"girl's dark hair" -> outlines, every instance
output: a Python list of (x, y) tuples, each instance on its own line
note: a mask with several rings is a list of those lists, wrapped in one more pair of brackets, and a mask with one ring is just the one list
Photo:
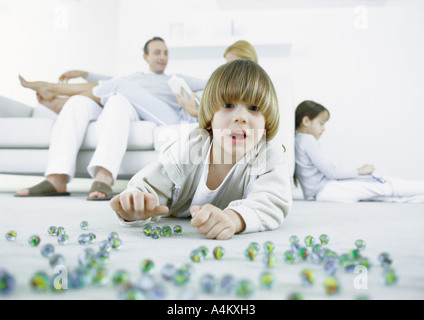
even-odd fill
[[(311, 120), (315, 119), (319, 114), (325, 111), (328, 113), (328, 118), (330, 117), (330, 113), (329, 112), (326, 108), (319, 104), (313, 101), (308, 100), (301, 103), (300, 103), (296, 109), (295, 114), (295, 130), (297, 130), (300, 126), (304, 117), (308, 117)], [(297, 182), (296, 171), (293, 176), (293, 181), (296, 187), (298, 186), (298, 180)]]
[(327, 115), (330, 116), (330, 114), (328, 110), (324, 107), (316, 102), (307, 100), (300, 103), (296, 109), (295, 114), (295, 129), (299, 128), (302, 122), (302, 120), (305, 116), (309, 118), (311, 120), (315, 119), (321, 112), (325, 111), (329, 114)]

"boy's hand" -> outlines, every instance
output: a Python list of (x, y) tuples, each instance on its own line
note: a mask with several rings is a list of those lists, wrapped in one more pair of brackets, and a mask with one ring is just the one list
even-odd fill
[(242, 231), (245, 229), (245, 225), (244, 221), (239, 214), (231, 210), (226, 210), (224, 211), (212, 205), (208, 204), (201, 207), (196, 205), (189, 210), (192, 216), (191, 225), (197, 228), (200, 234), (205, 234), (208, 239), (226, 240), (232, 238), (234, 234)]
[(169, 211), (168, 207), (164, 206), (156, 206), (157, 200), (156, 196), (151, 194), (146, 193), (139, 191), (130, 192), (122, 193), (114, 197), (110, 202), (112, 209), (121, 217), (128, 222), (140, 220), (145, 220), (151, 217), (159, 215), (164, 215)]

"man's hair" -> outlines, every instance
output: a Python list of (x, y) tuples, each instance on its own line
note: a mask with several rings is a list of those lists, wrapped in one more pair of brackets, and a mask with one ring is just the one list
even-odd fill
[(148, 46), (150, 42), (158, 40), (164, 42), (165, 44), (165, 41), (160, 37), (153, 37), (153, 38), (147, 41), (144, 46), (144, 54), (148, 55)]
[(266, 139), (268, 141), (275, 137), (278, 131), (280, 118), (278, 102), (275, 90), (272, 82), (267, 73), (256, 63), (249, 60), (239, 59), (219, 67), (211, 76), (204, 90), (199, 109), (199, 128), (212, 132), (211, 127), (212, 120), (216, 111), (225, 104), (237, 102), (242, 102), (250, 105), (259, 107), (265, 119)]

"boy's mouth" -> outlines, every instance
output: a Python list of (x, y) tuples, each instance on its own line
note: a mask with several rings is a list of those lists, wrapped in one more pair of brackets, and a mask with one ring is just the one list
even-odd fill
[(243, 143), (246, 141), (247, 135), (245, 131), (240, 129), (236, 129), (238, 130), (233, 130), (231, 133), (232, 142), (235, 143)]

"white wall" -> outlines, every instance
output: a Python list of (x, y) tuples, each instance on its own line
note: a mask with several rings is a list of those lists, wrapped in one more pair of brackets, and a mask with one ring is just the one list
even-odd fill
[[(410, 179), (424, 179), (424, 134), (421, 128), (424, 117), (424, 0), (375, 0), (371, 1), (339, 0), (264, 0), (260, 1), (232, 0), (223, 1), (205, 0), (67, 0), (34, 1), (28, 0), (2, 0), (0, 7), (0, 29), (2, 42), (0, 85), (0, 94), (25, 102), (35, 102), (32, 93), (20, 88), (16, 78), (20, 72), (30, 80), (40, 79), (54, 81), (61, 72), (71, 68), (80, 68), (119, 76), (146, 68), (141, 55), (141, 49), (145, 41), (153, 36), (163, 36), (170, 48), (169, 73), (178, 72), (205, 78), (224, 61), (219, 51), (238, 39), (247, 39), (258, 48), (260, 63), (274, 79), (288, 79), (292, 82), (294, 102), (287, 114), (293, 114), (296, 105), (307, 98), (327, 106), (332, 115), (321, 144), (336, 161), (348, 165), (359, 166), (366, 162), (375, 164), (379, 172)], [(61, 10), (67, 11), (67, 28), (61, 27)], [(196, 52), (202, 56), (197, 59), (181, 59), (185, 52), (189, 55)]]

